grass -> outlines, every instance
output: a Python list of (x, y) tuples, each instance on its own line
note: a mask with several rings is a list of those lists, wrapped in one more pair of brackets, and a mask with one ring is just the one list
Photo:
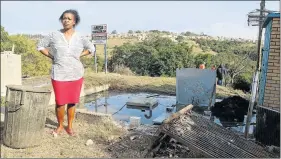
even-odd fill
[[(108, 39), (107, 44), (107, 52), (109, 56), (109, 58), (111, 54), (110, 54), (115, 46), (120, 46), (124, 44), (125, 43), (134, 43), (138, 41), (137, 39), (128, 39), (114, 38), (110, 38), (112, 39)], [(97, 56), (104, 56), (104, 46), (102, 45), (98, 45), (97, 44), (96, 49)]]
[[(85, 82), (85, 89), (106, 84), (110, 84), (110, 88), (111, 90), (131, 92), (145, 92), (158, 93), (172, 95), (176, 94), (176, 77), (158, 77), (138, 76), (134, 76), (122, 75), (114, 73), (110, 73), (106, 74), (102, 72), (103, 73), (94, 73), (86, 69), (84, 78)], [(250, 96), (244, 93), (240, 90), (235, 90), (229, 87), (217, 86), (216, 93), (216, 98), (225, 98), (231, 96), (237, 95), (246, 98)], [(44, 76), (42, 77), (32, 77), (34, 78), (24, 80), (22, 84), (31, 84), (35, 81), (50, 81), (50, 76)], [(48, 84), (47, 88), (52, 88), (52, 86)]]
[[(85, 88), (91, 88), (91, 87), (100, 85), (105, 84), (110, 84), (110, 89), (122, 91), (133, 92), (139, 92), (137, 91), (148, 92), (159, 93), (175, 95), (176, 93), (176, 78), (168, 77), (159, 77), (137, 76), (130, 76), (122, 75), (111, 73), (107, 74), (101, 73), (97, 73), (86, 72), (85, 77)], [(239, 90), (235, 90), (231, 88), (227, 87), (217, 86), (216, 92), (216, 96), (219, 98), (223, 98), (235, 95), (238, 95), (246, 98), (248, 97), (246, 94)]]
[[(115, 141), (122, 135), (127, 132), (123, 128), (116, 126), (112, 120), (107, 118), (99, 118), (97, 123), (97, 117), (90, 118), (91, 122), (86, 121), (81, 118), (76, 118), (73, 124), (73, 126), (76, 132), (77, 136), (73, 137), (68, 136), (65, 132), (56, 138), (54, 138), (51, 132), (56, 126), (56, 119), (54, 111), (49, 110), (46, 124), (45, 131), (42, 137), (41, 145), (25, 149), (14, 149), (1, 145), (1, 157), (6, 158), (80, 158), (78, 157), (87, 158), (108, 158), (111, 156), (106, 151), (106, 147), (111, 143)], [(88, 139), (92, 139), (94, 143), (93, 145), (87, 146), (85, 144)]]
[(1, 96), (1, 106), (4, 106), (5, 104), (5, 97)]

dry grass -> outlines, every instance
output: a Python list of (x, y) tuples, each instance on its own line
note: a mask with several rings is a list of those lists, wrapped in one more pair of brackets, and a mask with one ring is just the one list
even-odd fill
[[(139, 91), (150, 92), (168, 94), (175, 95), (176, 93), (176, 78), (168, 77), (159, 77), (137, 76), (129, 76), (110, 73), (109, 74), (99, 73), (91, 73), (87, 72), (85, 76), (85, 87), (88, 88), (99, 85), (106, 84), (110, 84), (110, 89), (112, 89), (122, 91), (135, 92)], [(222, 98), (237, 95), (244, 97), (248, 96), (240, 90), (234, 90), (231, 88), (219, 86), (217, 86), (216, 95), (218, 97)]]
[[(77, 136), (71, 137), (64, 133), (56, 138), (51, 135), (51, 131), (55, 128), (56, 122), (55, 115), (53, 111), (49, 111), (48, 115), (44, 134), (42, 138), (42, 142), (40, 146), (31, 148), (23, 149), (14, 149), (1, 145), (1, 156), (4, 158), (67, 158), (101, 158), (103, 157), (108, 158), (111, 156), (106, 151), (106, 147), (110, 143), (114, 141), (126, 132), (125, 130), (121, 128), (116, 126), (112, 120), (99, 120), (96, 123), (93, 119), (91, 124), (84, 120), (78, 118), (74, 122), (73, 128), (76, 130)], [(93, 145), (87, 146), (85, 144), (88, 139), (92, 139), (94, 143)]]
[[(110, 89), (112, 90), (132, 92), (147, 92), (167, 94), (174, 95), (176, 94), (176, 78), (170, 77), (157, 77), (139, 76), (119, 75), (121, 74), (111, 73), (106, 74), (104, 73), (95, 73), (88, 71), (86, 71), (84, 76), (85, 80), (85, 88), (90, 88), (94, 86), (98, 86), (106, 84), (110, 84)], [(245, 98), (249, 98), (249, 95), (244, 93), (240, 90), (235, 90), (229, 87), (217, 86), (216, 92), (216, 96), (219, 98), (230, 97), (228, 96), (238, 95)], [(25, 84), (35, 83), (31, 81), (50, 81), (50, 77), (46, 76), (42, 77), (35, 77), (24, 81)], [(53, 88), (49, 84), (48, 88)]]
[[(108, 39), (107, 46), (107, 51), (109, 55), (110, 58), (110, 54), (115, 46), (120, 46), (124, 44), (125, 43), (134, 43), (138, 41), (137, 39), (127, 39), (115, 38), (111, 38), (113, 39)], [(104, 56), (104, 46), (102, 45), (97, 45), (96, 47), (96, 51), (98, 56)]]
[(204, 51), (200, 48), (199, 44), (192, 40), (187, 40), (187, 42), (191, 45), (193, 45), (193, 53), (196, 54), (209, 54), (213, 55), (217, 54), (217, 53), (211, 50), (206, 52), (202, 52)]

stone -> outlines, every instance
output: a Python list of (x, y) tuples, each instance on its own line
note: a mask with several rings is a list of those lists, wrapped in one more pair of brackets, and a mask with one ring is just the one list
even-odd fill
[(135, 136), (130, 136), (130, 140), (134, 140), (138, 137)]
[(95, 143), (90, 139), (88, 140), (87, 141), (85, 145), (87, 146), (92, 145)]
[(54, 132), (53, 133), (53, 137), (56, 138), (58, 137), (58, 134)]

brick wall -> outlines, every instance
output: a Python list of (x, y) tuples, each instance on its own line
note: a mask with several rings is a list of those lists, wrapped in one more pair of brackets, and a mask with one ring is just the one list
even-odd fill
[(268, 61), (268, 69), (267, 74), (265, 91), (264, 98), (264, 106), (271, 107), (272, 107), (278, 110), (280, 109), (280, 18), (273, 18), (272, 28), (270, 45), (270, 49)]

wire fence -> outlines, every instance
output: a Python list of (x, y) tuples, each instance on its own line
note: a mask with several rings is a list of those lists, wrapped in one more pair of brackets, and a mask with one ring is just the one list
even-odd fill
[(265, 107), (261, 106), (257, 106), (257, 115), (256, 119), (257, 124), (256, 126), (255, 135), (256, 141), (264, 145), (269, 146), (273, 145), (276, 146), (280, 147), (280, 111)]

